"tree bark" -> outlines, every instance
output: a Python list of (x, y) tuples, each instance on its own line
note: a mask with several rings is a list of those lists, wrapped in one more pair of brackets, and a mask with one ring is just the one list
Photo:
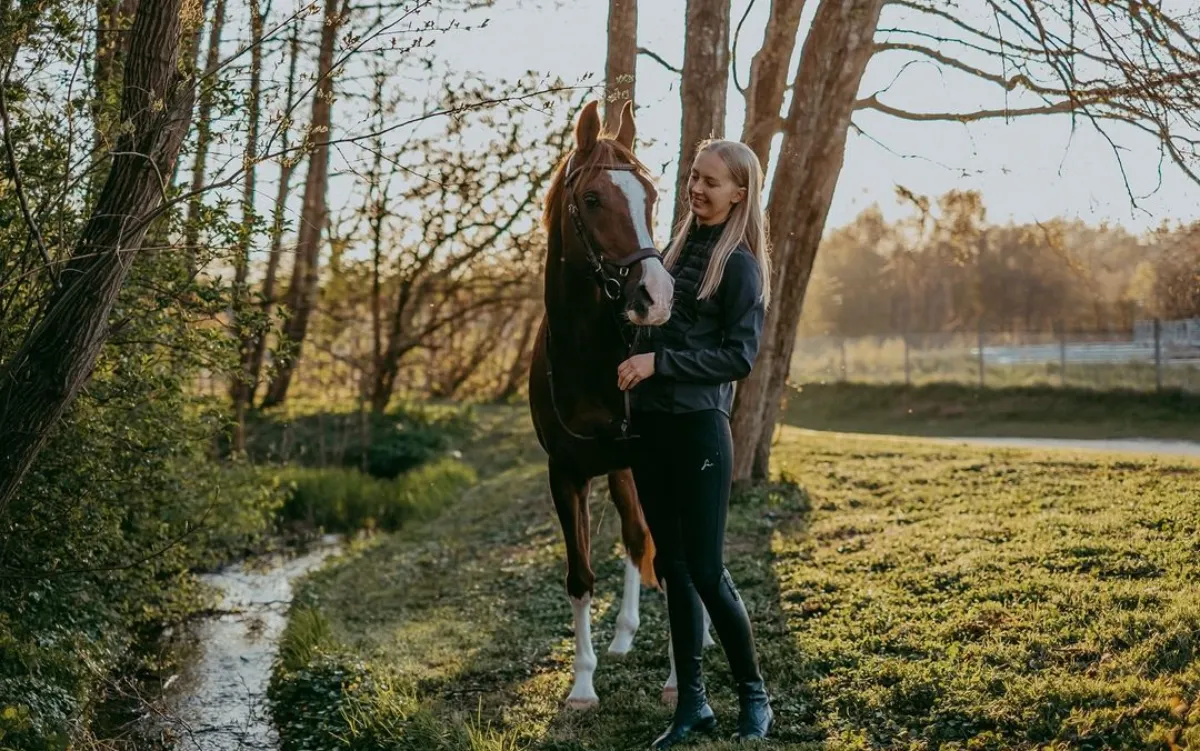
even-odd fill
[(190, 122), (192, 101), (190, 82), (182, 80), (177, 68), (181, 32), (181, 0), (158, 0), (141, 4), (131, 31), (124, 76), (121, 119), (124, 123), (111, 166), (97, 202), (62, 277), (63, 286), (54, 293), (42, 317), (32, 327), (19, 350), (0, 369), (0, 514), (16, 492), (18, 485), (57, 423), (89, 378), (108, 335), (108, 318), (147, 230), (148, 216), (159, 207), (165, 190), (164, 177), (170, 174)]
[(751, 148), (759, 159), (765, 175), (768, 169), (769, 155), (772, 141), (783, 125), (781, 111), (801, 16), (806, 0), (772, 0), (762, 45), (752, 59), (749, 84), (745, 92), (745, 119), (741, 140)]
[(138, 0), (96, 0), (97, 24), (93, 73), (93, 150), (91, 158), (93, 173), (90, 183), (94, 191), (103, 184), (104, 175), (101, 166), (106, 160), (112, 123), (109, 118), (119, 114), (117, 96), (121, 83), (118, 76), (125, 64), (129, 25), (138, 10)]
[(625, 101), (634, 101), (636, 78), (637, 36), (637, 0), (609, 0), (606, 72), (606, 94), (604, 111), (605, 129), (616, 134), (620, 124), (620, 114)]
[[(275, 311), (277, 275), (282, 253), (282, 245), (284, 217), (294, 166), (290, 153), (290, 124), (286, 122), (280, 125), (281, 153), (285, 155), (280, 161), (280, 173), (272, 221), (270, 250), (262, 290), (262, 311), (266, 321), (271, 321)], [(247, 400), (252, 405), (256, 397), (266, 353), (269, 328), (265, 328), (256, 335), (250, 369)], [(295, 105), (295, 90), (299, 49), (299, 24), (292, 23), (292, 34), (289, 44), (289, 59), (285, 101), (285, 118), (290, 118)]]
[(189, 279), (194, 279), (199, 271), (198, 252), (200, 232), (199, 215), (202, 204), (200, 191), (205, 186), (208, 149), (211, 141), (211, 119), (214, 102), (212, 77), (220, 63), (220, 46), (226, 7), (225, 0), (216, 0), (213, 13), (205, 67), (202, 75), (205, 80), (201, 85), (197, 118), (196, 150), (193, 162), (191, 189), (193, 196), (189, 201), (184, 233), (185, 238), (184, 249), (188, 262)]
[(242, 228), (235, 268), (232, 308), (235, 335), (239, 338), (239, 368), (231, 387), (231, 394), (235, 416), (234, 451), (245, 451), (245, 423), (250, 397), (250, 380), (254, 350), (254, 333), (246, 318), (248, 307), (248, 273), (254, 226), (255, 213), (254, 208), (258, 154), (257, 146), (259, 137), (263, 24), (259, 0), (248, 0), (251, 25), (251, 65), (249, 95), (247, 106), (247, 139), (243, 160), (245, 169), (241, 210)]
[(675, 205), (671, 227), (676, 226), (686, 211), (687, 181), (698, 143), (707, 138), (723, 138), (726, 115), (726, 101), (730, 62), (729, 42), (730, 34), (730, 0), (687, 0), (686, 31), (681, 89), (682, 118), (681, 129), (681, 150), (675, 187)]
[(335, 41), (349, 7), (349, 0), (327, 0), (318, 63), (318, 84), (314, 94), (310, 130), (316, 141), (309, 158), (309, 166), (301, 212), (292, 278), (284, 304), (291, 314), (282, 332), (294, 346), (293, 357), (281, 364), (269, 386), (263, 405), (268, 407), (283, 403), (286, 398), (296, 363), (300, 358), (309, 320), (316, 303), (319, 287), (319, 260), (322, 234), (328, 219), (326, 192), (328, 180), (329, 145), (333, 90), (333, 66)]
[(770, 451), (795, 342), (795, 335), (807, 286), (842, 164), (847, 133), (861, 79), (874, 48), (874, 37), (883, 0), (822, 0), (803, 47), (768, 208), (772, 223), (773, 252), (776, 274), (772, 281), (773, 303), (765, 321), (762, 345), (753, 373), (739, 385), (733, 423), (735, 445), (743, 448), (735, 453), (734, 479), (765, 480), (769, 475)]

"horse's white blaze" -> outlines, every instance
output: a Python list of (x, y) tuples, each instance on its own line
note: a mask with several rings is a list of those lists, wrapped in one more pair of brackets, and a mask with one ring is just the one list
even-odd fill
[(608, 172), (613, 183), (624, 195), (628, 203), (629, 213), (641, 248), (654, 247), (653, 239), (646, 220), (646, 212), (647, 194), (645, 186), (639, 177), (631, 171), (623, 170), (612, 170)]
[[(659, 261), (648, 259), (642, 261), (642, 281), (650, 298), (651, 303), (643, 320), (634, 320), (639, 325), (660, 325), (668, 321), (673, 297), (673, 279)], [(647, 190), (641, 179), (631, 171), (613, 170), (608, 173), (613, 183), (627, 199), (628, 211), (641, 249), (655, 246), (648, 224), (646, 214)]]
[(639, 608), (640, 600), (640, 572), (636, 563), (631, 558), (626, 558), (625, 567), (624, 586), (620, 608), (617, 619), (614, 637), (608, 649), (609, 654), (622, 655), (627, 654), (632, 647), (635, 635), (640, 624)]
[(593, 648), (591, 632), (590, 594), (579, 599), (570, 598), (573, 612), (575, 637), (574, 680), (572, 689), (567, 700), (568, 706), (575, 708), (587, 708), (597, 705), (599, 700), (594, 688), (593, 677), (598, 662)]

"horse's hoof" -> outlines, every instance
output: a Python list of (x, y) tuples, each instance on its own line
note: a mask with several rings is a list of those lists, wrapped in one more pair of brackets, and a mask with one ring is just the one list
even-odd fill
[(678, 693), (677, 687), (664, 687), (661, 696), (661, 700), (664, 705), (673, 706), (677, 703)]
[(568, 697), (566, 704), (569, 709), (577, 711), (586, 711), (598, 707), (599, 703), (598, 697)]

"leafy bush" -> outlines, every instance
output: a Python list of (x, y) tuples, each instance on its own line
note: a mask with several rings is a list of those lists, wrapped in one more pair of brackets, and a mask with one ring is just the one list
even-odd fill
[(268, 413), (255, 416), (247, 427), (247, 453), (255, 463), (285, 463), (311, 467), (339, 467), (358, 468), (375, 477), (390, 479), (446, 453), (455, 442), (463, 441), (472, 434), (474, 423), (471, 411), (463, 409), (405, 406), (383, 414), (350, 411), (336, 412), (329, 411)]
[(378, 479), (350, 469), (321, 469), (299, 468), (285, 470), (284, 477), (290, 488), (290, 494), (280, 516), (286, 521), (298, 522), (328, 531), (351, 531), (364, 528), (396, 529), (411, 518), (429, 515), (442, 508), (466, 487), (475, 482), (475, 472), (467, 465), (454, 459), (443, 459), (410, 471), (392, 480)]

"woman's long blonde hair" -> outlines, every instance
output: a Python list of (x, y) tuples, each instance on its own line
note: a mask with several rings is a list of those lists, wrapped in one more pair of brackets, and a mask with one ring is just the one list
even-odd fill
[[(769, 306), (771, 295), (771, 268), (767, 221), (762, 204), (763, 173), (758, 158), (750, 148), (741, 142), (719, 139), (702, 141), (697, 151), (697, 157), (706, 152), (713, 152), (722, 159), (736, 184), (746, 190), (745, 198), (733, 205), (723, 231), (714, 248), (697, 296), (700, 300), (711, 296), (720, 284), (728, 258), (741, 243), (745, 243), (758, 263), (761, 272), (762, 288), (761, 296), (765, 306)], [(669, 271), (678, 260), (689, 232), (697, 219), (689, 208), (675, 229), (673, 237), (663, 259), (664, 264)]]

